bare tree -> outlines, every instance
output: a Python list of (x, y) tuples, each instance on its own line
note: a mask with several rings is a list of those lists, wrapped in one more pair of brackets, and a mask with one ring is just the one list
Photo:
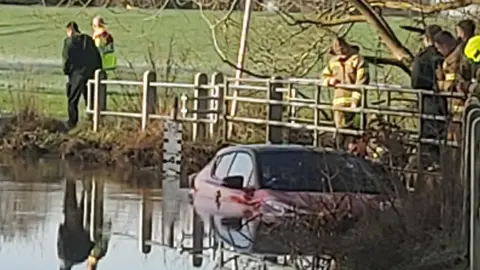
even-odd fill
[[(360, 22), (367, 23), (372, 30), (376, 33), (386, 54), (366, 55), (368, 59), (379, 65), (394, 65), (409, 74), (414, 55), (409, 45), (400, 40), (381, 11), (395, 10), (405, 13), (421, 15), (419, 20), (412, 22), (425, 26), (425, 17), (445, 11), (453, 10), (480, 3), (478, 0), (467, 0), (459, 1), (449, 0), (436, 3), (429, 1), (373, 1), (363, 0), (331, 1), (319, 0), (291, 1), (287, 0), (267, 1), (257, 0), (254, 5), (268, 12), (253, 17), (248, 42), (248, 59), (244, 73), (260, 77), (267, 77), (273, 73), (281, 75), (303, 76), (309, 73), (317, 64), (325, 53), (333, 37), (346, 35), (353, 25)], [(236, 68), (234, 61), (236, 52), (234, 48), (238, 47), (237, 41), (240, 34), (241, 18), (238, 13), (234, 12), (242, 3), (238, 0), (229, 1), (213, 0), (196, 0), (204, 19), (210, 28), (215, 49), (222, 60), (230, 66)], [(230, 3), (228, 11), (220, 17), (202, 10), (216, 7), (225, 6), (225, 1)]]

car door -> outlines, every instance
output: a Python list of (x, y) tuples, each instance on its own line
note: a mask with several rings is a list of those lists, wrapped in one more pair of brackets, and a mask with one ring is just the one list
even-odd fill
[[(249, 153), (245, 152), (237, 152), (229, 169), (227, 176), (243, 176), (243, 187), (245, 188), (249, 186), (253, 181), (254, 175), (254, 165), (253, 160)], [(226, 189), (224, 195), (228, 197), (235, 202), (245, 204), (250, 203), (246, 201), (245, 192), (244, 190), (232, 189)]]
[(206, 182), (208, 186), (204, 189), (207, 194), (208, 192), (208, 197), (219, 199), (219, 192), (224, 188), (222, 185), (223, 178), (226, 177), (231, 166), (236, 153), (231, 151), (230, 153), (226, 153), (217, 157), (212, 168), (211, 175), (210, 179)]

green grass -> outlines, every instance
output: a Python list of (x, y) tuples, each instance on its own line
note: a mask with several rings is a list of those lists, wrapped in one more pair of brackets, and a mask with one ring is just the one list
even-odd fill
[[(209, 29), (198, 10), (128, 10), (96, 8), (67, 8), (45, 7), (29, 7), (0, 5), (0, 14), (2, 21), (0, 25), (0, 57), (14, 58), (49, 59), (59, 59), (63, 39), (65, 35), (64, 26), (69, 20), (76, 20), (84, 32), (91, 33), (90, 20), (94, 15), (99, 14), (105, 17), (116, 40), (116, 47), (120, 59), (144, 62), (148, 46), (153, 46), (159, 58), (167, 57), (168, 49), (172, 38), (174, 42), (174, 58), (187, 51), (191, 51), (191, 57), (196, 63), (200, 63), (215, 67), (221, 64), (213, 48)], [(369, 53), (376, 49), (378, 40), (374, 32), (365, 24), (356, 24), (350, 32), (348, 39), (359, 44)], [(278, 29), (279, 19), (276, 15), (258, 12), (253, 14), (251, 28), (260, 31), (268, 24), (273, 22)], [(393, 30), (399, 34), (400, 40), (405, 40), (409, 34), (399, 29), (399, 24), (411, 24), (408, 19), (390, 18)], [(226, 12), (205, 12), (209, 18), (222, 15)], [(236, 52), (238, 36), (236, 40), (232, 39), (231, 43), (232, 53)], [(237, 12), (231, 17), (240, 23), (242, 13)], [(239, 27), (228, 28), (234, 36), (239, 34)], [(250, 35), (250, 44), (257, 35)]]
[[(31, 60), (40, 59), (59, 60), (66, 21), (76, 20), (84, 32), (90, 33), (90, 21), (93, 16), (99, 14), (104, 16), (116, 41), (117, 54), (120, 60), (138, 63), (145, 63), (149, 53), (157, 65), (165, 64), (169, 58), (175, 66), (192, 67), (196, 70), (210, 73), (220, 69), (232, 75), (234, 71), (226, 68), (214, 50), (210, 31), (199, 10), (132, 10), (93, 8), (28, 7), (0, 5), (0, 59), (27, 59)], [(274, 14), (256, 12), (252, 16), (247, 67), (265, 74), (272, 74), (272, 70), (278, 70), (298, 62), (294, 55), (299, 55), (318, 37), (324, 35), (323, 30), (311, 29), (289, 41), (284, 40), (299, 28), (286, 25)], [(0, 91), (0, 109), (12, 108), (13, 104), (12, 97), (25, 90), (44, 93), (31, 94), (52, 115), (64, 115), (66, 103), (64, 95), (65, 78), (59, 70), (44, 70), (26, 66), (24, 71), (0, 72), (0, 90), (5, 89), (10, 91)], [(362, 46), (362, 53), (369, 55), (389, 55), (388, 51), (380, 44), (377, 36), (367, 24), (359, 23), (352, 28), (347, 37), (349, 41)], [(242, 13), (237, 12), (232, 15), (233, 22), (219, 28), (219, 43), (231, 61), (235, 62), (241, 25)], [(409, 84), (408, 78), (396, 68), (380, 68), (372, 66), (372, 81)], [(392, 28), (398, 35), (399, 39), (406, 42), (414, 52), (419, 45), (419, 37), (399, 28), (402, 24), (412, 25), (411, 19), (402, 18), (389, 18)], [(192, 82), (193, 73), (181, 73), (176, 80), (183, 82)], [(316, 77), (322, 68), (322, 62), (318, 62), (307, 76)], [(209, 11), (204, 14), (211, 19), (222, 16), (224, 11)], [(260, 61), (265, 50), (271, 51), (273, 59)], [(435, 23), (452, 26), (454, 24), (439, 18), (434, 18)], [(160, 69), (156, 72), (161, 81), (165, 79), (165, 69)], [(133, 74), (119, 74), (122, 79), (133, 79)], [(330, 45), (327, 38), (319, 49)], [(144, 69), (137, 69), (137, 74), (141, 74)]]

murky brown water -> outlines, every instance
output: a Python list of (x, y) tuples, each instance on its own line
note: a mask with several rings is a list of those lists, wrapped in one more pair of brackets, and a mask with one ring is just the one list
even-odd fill
[[(103, 217), (103, 222), (92, 222), (98, 224), (107, 224), (111, 221), (111, 235), (106, 254), (99, 262), (98, 269), (178, 269), (214, 269), (215, 265), (205, 258), (201, 268), (193, 268), (191, 257), (167, 246), (169, 237), (161, 231), (170, 231), (169, 226), (173, 222), (175, 245), (182, 231), (190, 229), (192, 211), (186, 199), (186, 193), (175, 188), (176, 184), (171, 184), (168, 192), (163, 193), (158, 184), (148, 185), (157, 181), (150, 173), (132, 174), (128, 176), (79, 168), (58, 160), (48, 160), (16, 162), (3, 158), (0, 168), (0, 261), (3, 269), (27, 270), (34, 269), (59, 269), (60, 262), (57, 252), (58, 231), (60, 224), (74, 224), (76, 215), (81, 207), (81, 195), (85, 191), (86, 196), (96, 196), (97, 207), (92, 216), (94, 220), (99, 220), (98, 215)], [(142, 232), (142, 210), (147, 214), (151, 208), (151, 233), (146, 227)], [(103, 185), (103, 215), (100, 214), (101, 196), (94, 190), (101, 190)], [(142, 247), (141, 235), (150, 235), (151, 239)], [(87, 269), (84, 262), (74, 266), (73, 269)], [(64, 217), (64, 200), (66, 204), (68, 220)], [(73, 206), (75, 202), (73, 191), (77, 196), (77, 209)], [(163, 204), (163, 196), (168, 197), (168, 204)], [(107, 225), (103, 229), (103, 235), (108, 235)], [(79, 222), (89, 222), (85, 217)], [(94, 235), (92, 239), (101, 239)], [(73, 228), (76, 225), (67, 225)]]

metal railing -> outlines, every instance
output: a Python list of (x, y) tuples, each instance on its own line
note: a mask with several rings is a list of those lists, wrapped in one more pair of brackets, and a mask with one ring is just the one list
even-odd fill
[[(193, 141), (222, 136), (227, 140), (227, 123), (240, 123), (265, 125), (266, 133), (266, 142), (279, 143), (283, 141), (282, 128), (307, 130), (313, 133), (313, 145), (319, 146), (319, 135), (325, 133), (355, 135), (363, 135), (367, 130), (367, 117), (372, 115), (383, 116), (389, 121), (395, 117), (408, 118), (418, 123), (414, 129), (409, 130), (408, 137), (412, 143), (438, 144), (443, 142), (438, 140), (422, 138), (420, 135), (422, 119), (441, 120), (460, 123), (461, 117), (450, 119), (441, 115), (421, 114), (423, 101), (426, 96), (439, 95), (451, 99), (465, 98), (462, 93), (436, 93), (432, 91), (412, 89), (397, 85), (380, 84), (358, 85), (337, 85), (344, 89), (361, 91), (361, 105), (357, 108), (334, 108), (329, 97), (331, 89), (323, 85), (322, 79), (287, 78), (255, 79), (250, 78), (240, 79), (238, 84), (231, 78), (224, 77), (221, 73), (214, 73), (209, 80), (207, 74), (197, 73), (192, 83), (157, 82), (155, 73), (151, 71), (144, 72), (143, 81), (108, 80), (100, 69), (95, 73), (95, 79), (88, 82), (89, 102), (87, 106), (87, 113), (93, 114), (93, 130), (98, 131), (101, 116), (129, 117), (141, 119), (141, 130), (147, 129), (149, 119), (174, 119), (178, 121), (192, 123), (192, 137)], [(107, 85), (137, 86), (142, 88), (142, 105), (140, 112), (126, 112), (110, 111), (106, 109)], [(336, 128), (331, 119), (322, 119), (322, 115), (335, 110), (360, 114), (360, 127), (356, 129), (350, 128)], [(157, 114), (159, 96), (156, 91), (163, 88), (175, 88), (179, 93), (179, 104), (174, 113)], [(232, 101), (247, 105), (263, 106), (266, 115), (229, 115), (226, 108)], [(295, 116), (301, 111), (305, 109), (312, 111), (306, 119)], [(387, 97), (383, 99), (376, 98), (371, 100), (373, 94)], [(450, 140), (449, 145), (458, 147), (458, 143)], [(406, 103), (418, 103), (409, 109)], [(92, 86), (93, 84), (93, 105), (91, 103)], [(193, 101), (193, 106), (188, 105), (189, 101)], [(304, 93), (310, 91), (311, 97)], [(249, 96), (241, 95), (248, 92)], [(394, 102), (400, 102), (396, 107)]]

